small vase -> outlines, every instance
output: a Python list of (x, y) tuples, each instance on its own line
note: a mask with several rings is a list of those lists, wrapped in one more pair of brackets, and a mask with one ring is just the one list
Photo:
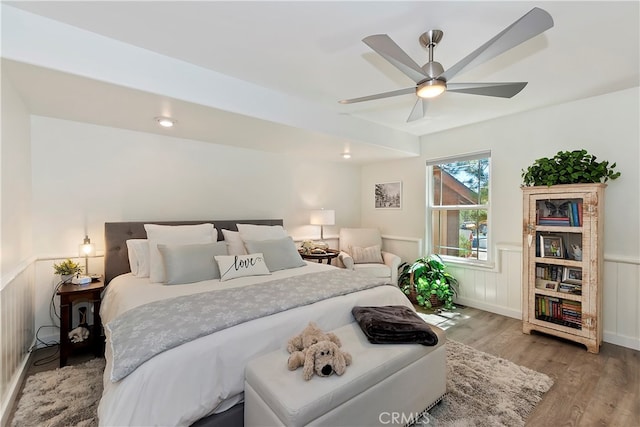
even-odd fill
[(74, 275), (72, 274), (65, 274), (61, 275), (61, 280), (63, 284), (66, 283), (71, 283), (71, 279), (72, 279)]

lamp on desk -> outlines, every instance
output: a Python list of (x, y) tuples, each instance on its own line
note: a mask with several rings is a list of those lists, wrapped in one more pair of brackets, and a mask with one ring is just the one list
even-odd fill
[(320, 225), (321, 229), (321, 235), (320, 237), (321, 241), (324, 240), (323, 231), (323, 225), (335, 225), (335, 210), (330, 210), (320, 209), (318, 210), (312, 210), (310, 217), (310, 224), (315, 225)]
[(84, 241), (79, 247), (79, 256), (85, 258), (85, 275), (89, 275), (88, 268), (88, 257), (92, 257), (95, 256), (95, 245), (91, 243), (90, 239), (89, 239), (88, 235), (85, 235)]

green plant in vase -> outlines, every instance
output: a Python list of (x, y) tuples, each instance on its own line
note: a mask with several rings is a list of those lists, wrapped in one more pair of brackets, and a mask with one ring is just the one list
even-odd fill
[(428, 308), (438, 307), (441, 303), (444, 309), (454, 309), (453, 298), (457, 295), (458, 289), (458, 281), (454, 276), (445, 271), (446, 267), (440, 256), (434, 254), (427, 257), (420, 258), (410, 264), (404, 264), (400, 266), (398, 286), (414, 302), (423, 307)]
[(70, 259), (67, 259), (58, 264), (54, 263), (53, 267), (55, 273), (61, 276), (63, 281), (68, 280), (72, 276), (78, 273), (81, 273), (83, 269), (79, 264), (75, 262)]

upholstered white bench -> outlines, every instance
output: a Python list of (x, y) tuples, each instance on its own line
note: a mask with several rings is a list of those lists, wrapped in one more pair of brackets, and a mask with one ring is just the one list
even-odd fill
[(434, 346), (425, 346), (418, 344), (370, 344), (356, 322), (332, 331), (341, 339), (343, 350), (351, 354), (353, 361), (342, 376), (314, 377), (308, 381), (303, 380), (302, 368), (292, 372), (287, 369), (288, 352), (284, 348), (259, 357), (249, 362), (245, 371), (245, 395), (244, 418), (245, 426), (288, 426), (295, 427), (308, 425), (329, 426), (362, 426), (389, 425), (394, 420), (410, 420), (418, 418), (421, 412), (439, 402), (446, 391), (446, 338), (442, 329), (432, 326), (433, 331), (438, 335), (438, 344)]

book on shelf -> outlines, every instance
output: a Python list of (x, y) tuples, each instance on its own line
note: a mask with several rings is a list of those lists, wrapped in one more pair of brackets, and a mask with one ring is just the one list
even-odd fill
[(573, 202), (570, 203), (571, 226), (580, 226), (580, 224), (578, 216), (578, 210), (577, 203)]
[(564, 266), (557, 265), (541, 264), (536, 264), (536, 280), (537, 278), (559, 282), (563, 280), (564, 272)]
[(567, 300), (559, 298), (540, 295), (536, 295), (535, 316), (537, 319), (553, 323), (578, 329), (582, 327), (581, 311), (582, 306), (580, 302), (576, 301)]
[(571, 225), (569, 217), (539, 217), (538, 220), (538, 225), (559, 226), (569, 226)]
[(583, 218), (582, 220), (583, 214), (583, 210), (582, 201), (578, 201), (577, 204), (578, 222), (578, 226), (582, 226), (583, 222)]

